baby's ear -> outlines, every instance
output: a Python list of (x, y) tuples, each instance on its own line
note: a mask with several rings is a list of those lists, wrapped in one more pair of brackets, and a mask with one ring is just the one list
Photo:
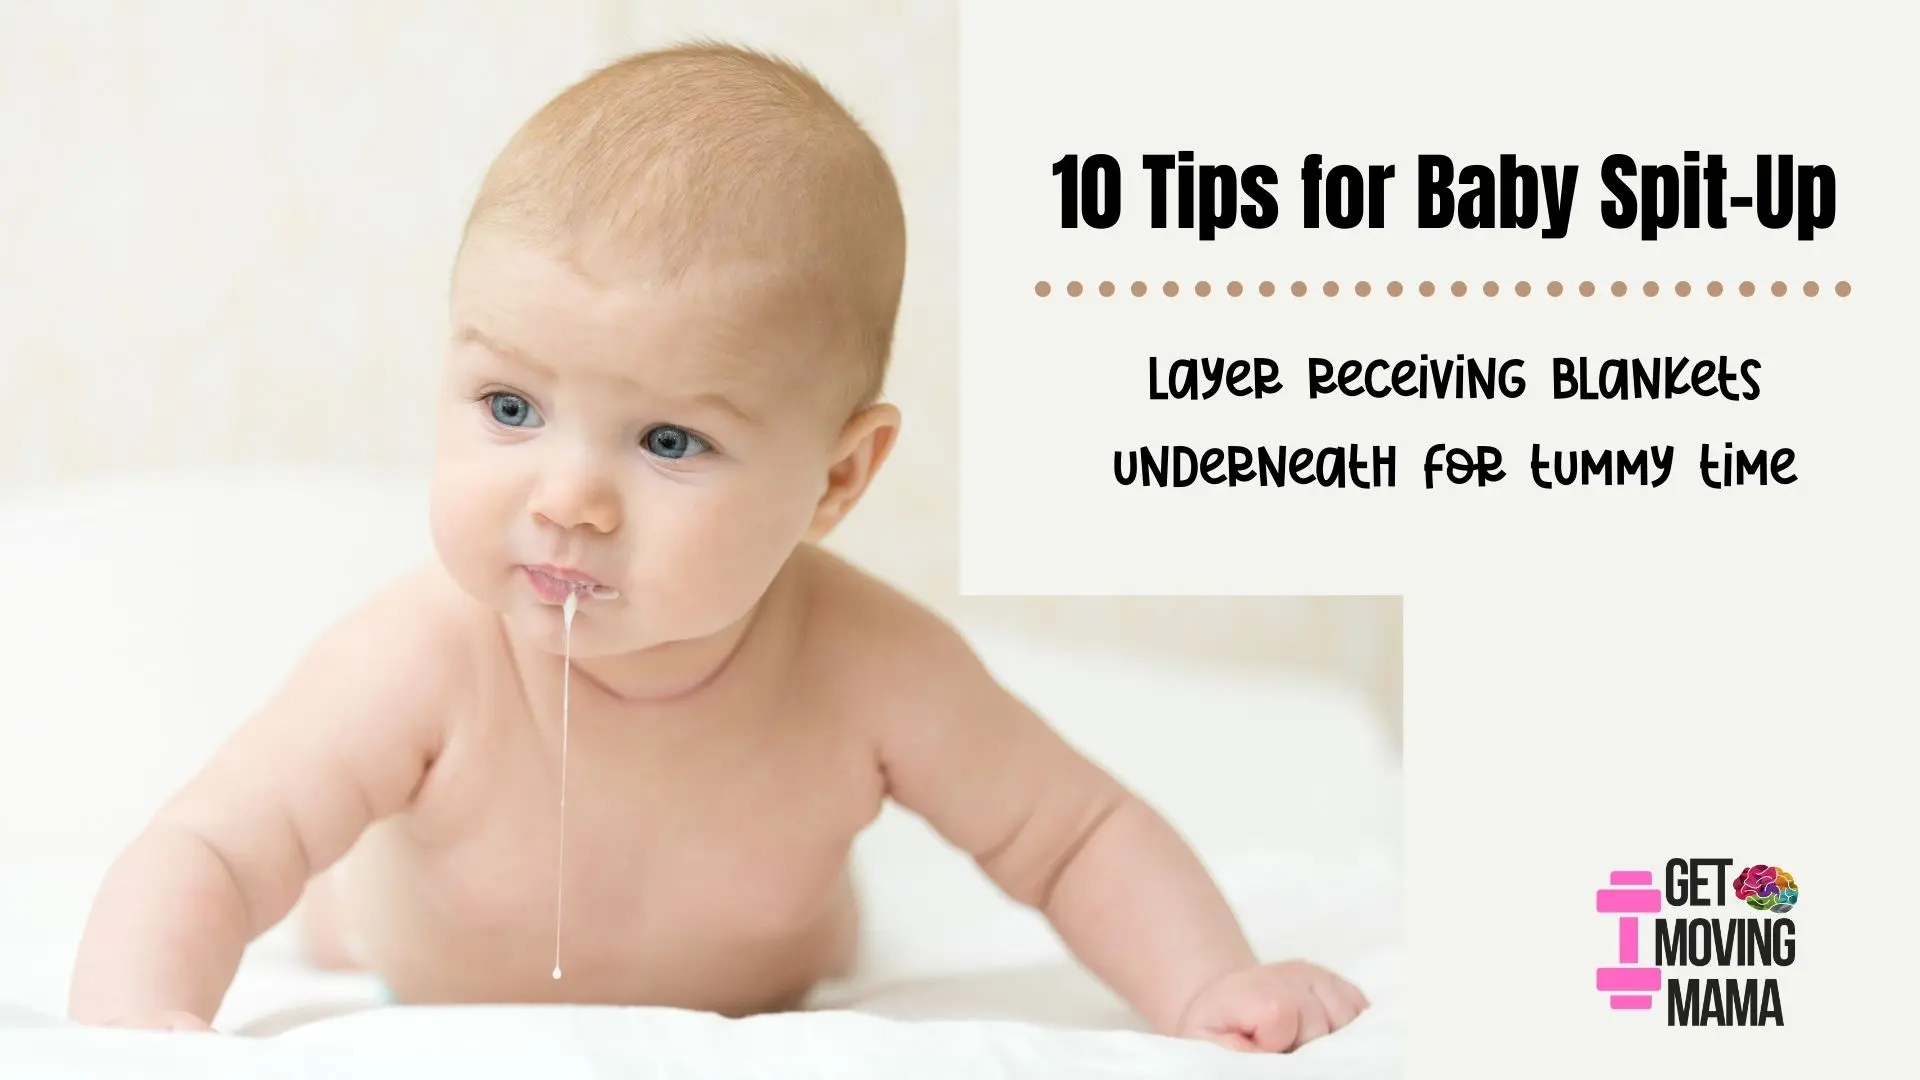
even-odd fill
[(831, 532), (858, 502), (889, 455), (897, 436), (901, 422), (900, 411), (894, 405), (881, 403), (863, 409), (848, 420), (836, 445), (835, 457), (808, 534), (809, 541), (818, 542)]

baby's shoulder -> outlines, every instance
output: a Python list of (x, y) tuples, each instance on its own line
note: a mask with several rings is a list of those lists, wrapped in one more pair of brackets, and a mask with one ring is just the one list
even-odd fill
[(810, 546), (801, 548), (795, 557), (800, 583), (798, 594), (804, 597), (804, 641), (828, 644), (856, 644), (882, 650), (908, 646), (951, 629), (933, 610), (890, 584), (825, 549)]
[(867, 696), (887, 699), (940, 690), (944, 687), (985, 676), (973, 652), (956, 627), (932, 608), (841, 558), (820, 548), (805, 548), (801, 568), (807, 602), (801, 639), (809, 662), (834, 673)]
[(346, 662), (405, 672), (407, 680), (419, 683), (458, 684), (470, 675), (489, 639), (484, 610), (455, 584), (436, 560), (409, 570), (383, 583), (340, 618), (326, 633), (316, 649)]
[(458, 592), (436, 565), (412, 569), (375, 587), (318, 634), (263, 711), (298, 726), (314, 721), (344, 725), (387, 747), (397, 740), (419, 746), (441, 737), (444, 721), (470, 692), (479, 657), (474, 645), (480, 638)]

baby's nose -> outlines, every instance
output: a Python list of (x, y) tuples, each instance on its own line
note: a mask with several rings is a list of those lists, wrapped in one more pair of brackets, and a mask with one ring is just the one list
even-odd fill
[(571, 465), (550, 469), (544, 474), (530, 501), (530, 510), (537, 517), (563, 529), (588, 529), (601, 533), (611, 533), (620, 527), (621, 512), (617, 490), (601, 469)]

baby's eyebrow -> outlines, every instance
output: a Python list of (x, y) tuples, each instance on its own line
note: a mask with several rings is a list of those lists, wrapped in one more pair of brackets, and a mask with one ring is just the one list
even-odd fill
[[(739, 391), (748, 385), (723, 363), (716, 372), (713, 353), (707, 353), (703, 358), (688, 365), (688, 369), (674, 374), (660, 373), (644, 378), (636, 378), (631, 375), (622, 376), (620, 381), (640, 398), (653, 403), (662, 403), (670, 409), (683, 407), (721, 412), (745, 424), (756, 425), (761, 419), (743, 404)], [(746, 400), (754, 400), (755, 395), (747, 393)]]
[[(653, 392), (630, 379), (624, 379), (628, 386), (644, 396), (669, 398), (693, 407), (707, 408), (723, 412), (747, 424), (757, 424), (757, 418), (744, 408), (731, 396), (717, 389), (700, 389), (687, 392), (662, 394)], [(477, 344), (498, 356), (530, 368), (551, 379), (554, 370), (525, 351), (491, 337), (476, 327), (469, 324), (460, 326), (455, 335), (457, 342)]]
[(495, 339), (470, 324), (462, 324), (455, 333), (457, 343), (465, 344), (469, 343), (478, 344), (498, 356), (521, 364), (548, 376), (552, 376), (552, 369), (525, 351)]
[(756, 422), (755, 418), (730, 397), (718, 391), (704, 390), (685, 395), (685, 400), (693, 406), (709, 408), (724, 412), (744, 423), (751, 424)]

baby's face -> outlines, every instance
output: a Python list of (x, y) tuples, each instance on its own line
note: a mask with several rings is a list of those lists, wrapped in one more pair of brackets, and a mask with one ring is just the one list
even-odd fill
[(588, 578), (619, 593), (613, 601), (582, 598), (572, 648), (582, 658), (628, 652), (720, 633), (747, 616), (794, 549), (811, 532), (843, 432), (833, 380), (839, 358), (820, 355), (807, 306), (781, 276), (742, 266), (697, 270), (671, 286), (590, 280), (567, 264), (499, 235), (472, 236), (456, 273), (452, 302), (453, 330), (441, 383), (432, 527), (442, 561), (456, 581), (540, 647), (557, 650), (566, 578)]

